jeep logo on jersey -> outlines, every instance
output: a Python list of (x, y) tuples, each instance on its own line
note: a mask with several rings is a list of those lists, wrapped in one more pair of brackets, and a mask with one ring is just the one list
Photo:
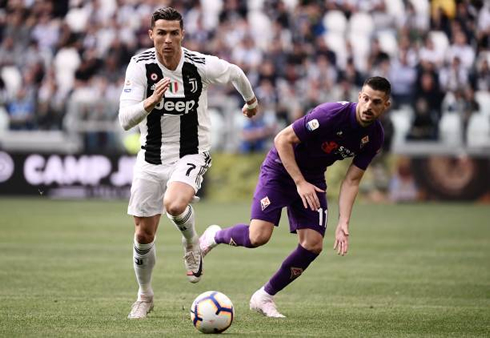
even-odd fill
[(162, 100), (154, 107), (159, 110), (163, 110), (164, 115), (165, 114), (178, 115), (182, 115), (187, 114), (196, 108), (196, 100), (185, 100), (174, 98), (168, 98), (166, 97)]

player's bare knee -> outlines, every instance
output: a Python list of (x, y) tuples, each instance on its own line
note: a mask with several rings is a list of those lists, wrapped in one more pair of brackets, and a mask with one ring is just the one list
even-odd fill
[(176, 201), (172, 201), (166, 200), (164, 202), (164, 206), (167, 213), (173, 216), (177, 216), (182, 214), (185, 210), (187, 206), (187, 204)]
[(316, 241), (311, 242), (305, 241), (301, 243), (301, 246), (305, 249), (311, 252), (316, 254), (320, 254), (322, 252), (323, 248), (323, 242), (321, 241), (318, 242)]
[(322, 252), (323, 248), (323, 247), (321, 244), (320, 246), (314, 247), (311, 249), (308, 250), (318, 255)]
[(141, 229), (137, 229), (135, 234), (135, 238), (137, 242), (141, 244), (145, 244), (153, 242), (155, 237), (155, 234), (151, 233), (152, 232), (145, 231)]
[(135, 239), (138, 243), (143, 244), (145, 244), (153, 242), (155, 237), (155, 227), (153, 227), (150, 219), (139, 218), (135, 218)]
[(260, 233), (258, 234), (253, 234), (251, 233), (249, 237), (252, 246), (257, 247), (264, 245), (269, 241), (270, 237), (269, 235)]

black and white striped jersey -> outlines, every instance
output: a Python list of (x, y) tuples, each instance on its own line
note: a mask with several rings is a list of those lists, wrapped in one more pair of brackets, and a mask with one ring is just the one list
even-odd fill
[[(210, 117), (207, 111), (207, 90), (209, 84), (225, 84), (231, 82), (240, 93), (246, 102), (254, 97), (251, 85), (243, 72), (239, 67), (217, 57), (203, 54), (182, 48), (182, 56), (178, 66), (174, 71), (168, 69), (159, 62), (154, 47), (134, 56), (127, 68), (124, 87), (120, 99), (119, 119), (126, 130), (138, 124), (140, 131), (141, 151), (145, 161), (152, 164), (173, 163), (185, 155), (201, 153), (209, 151), (210, 145)], [(172, 81), (162, 101), (149, 113), (143, 111), (142, 117), (135, 117), (136, 112), (141, 115), (142, 102), (152, 94), (156, 83), (167, 76)], [(128, 109), (139, 105), (139, 109)]]

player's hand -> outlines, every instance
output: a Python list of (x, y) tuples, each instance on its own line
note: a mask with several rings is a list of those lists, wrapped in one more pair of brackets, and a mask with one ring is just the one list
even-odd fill
[(156, 106), (163, 98), (170, 84), (170, 78), (166, 77), (168, 78), (164, 78), (155, 84), (155, 88), (154, 91), (151, 96), (152, 102)]
[(311, 210), (315, 211), (320, 208), (320, 204), (319, 199), (316, 192), (325, 192), (323, 190), (310, 183), (306, 181), (302, 181), (301, 183), (297, 184), (297, 190), (302, 200), (305, 209), (309, 207)]
[(336, 229), (335, 236), (335, 242), (333, 248), (335, 250), (337, 250), (337, 254), (343, 256), (347, 253), (348, 249), (349, 233), (347, 224), (343, 223), (341, 224), (339, 223)]
[(248, 109), (246, 104), (245, 104), (242, 109), (242, 114), (247, 117), (250, 118), (251, 118), (257, 114), (258, 110), (258, 106), (252, 109)]
[[(259, 108), (258, 103), (256, 98), (255, 98), (244, 104), (244, 105), (242, 108), (242, 114), (248, 118), (251, 118), (257, 114)], [(248, 104), (252, 104), (254, 103), (257, 102), (257, 105), (253, 108), (252, 109), (248, 108)]]

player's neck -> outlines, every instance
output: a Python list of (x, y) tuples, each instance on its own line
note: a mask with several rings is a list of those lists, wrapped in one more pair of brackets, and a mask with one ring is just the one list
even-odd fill
[(175, 71), (180, 62), (181, 57), (182, 53), (182, 49), (179, 49), (175, 55), (164, 57), (162, 54), (158, 53), (157, 54), (158, 59), (160, 63), (168, 69), (172, 71)]

